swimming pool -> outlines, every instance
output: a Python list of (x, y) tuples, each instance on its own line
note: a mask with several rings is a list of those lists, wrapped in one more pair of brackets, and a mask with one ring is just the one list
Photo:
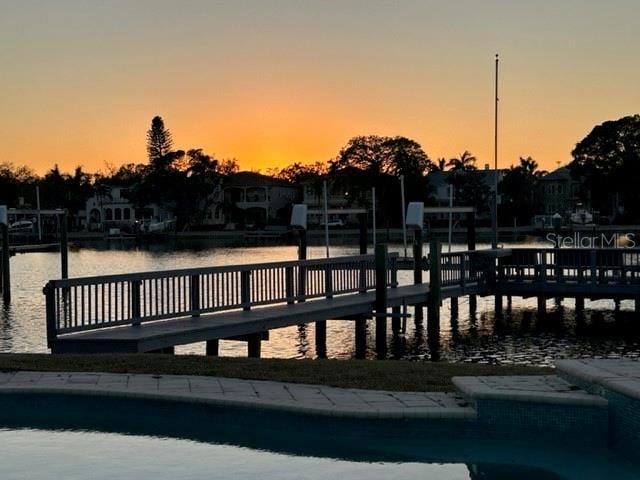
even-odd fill
[(0, 397), (0, 479), (84, 478), (225, 479), (317, 479), (334, 477), (349, 480), (380, 478), (409, 479), (582, 479), (640, 479), (637, 467), (603, 448), (581, 448), (529, 438), (520, 442), (489, 441), (468, 421), (354, 419), (295, 414), (267, 410), (101, 397), (31, 394), (5, 394)]

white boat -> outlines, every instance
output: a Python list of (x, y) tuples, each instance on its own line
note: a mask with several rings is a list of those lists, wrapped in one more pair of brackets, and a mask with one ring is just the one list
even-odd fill
[(593, 217), (592, 213), (582, 208), (578, 208), (570, 215), (570, 219), (573, 224), (580, 225), (587, 225), (593, 223)]
[(151, 220), (143, 223), (143, 232), (148, 233), (163, 233), (172, 230), (175, 224), (175, 219), (170, 219), (168, 220)]
[(29, 220), (20, 220), (15, 222), (14, 222), (9, 225), (9, 229), (10, 233), (20, 234), (24, 234), (31, 233), (34, 227), (34, 222)]

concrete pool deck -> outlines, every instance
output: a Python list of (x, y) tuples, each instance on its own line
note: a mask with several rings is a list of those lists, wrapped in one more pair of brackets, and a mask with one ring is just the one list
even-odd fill
[(366, 418), (438, 418), (476, 420), (479, 402), (492, 400), (544, 404), (570, 405), (605, 408), (608, 402), (600, 396), (589, 393), (554, 375), (528, 376), (454, 377), (454, 383), (460, 392), (454, 393), (428, 392), (401, 392), (338, 388), (327, 386), (200, 376), (59, 372), (21, 372), (0, 373), (0, 393), (47, 393), (115, 396), (272, 409), (320, 415)]
[(97, 395), (164, 400), (271, 409), (322, 415), (364, 418), (424, 418), (475, 419), (475, 411), (462, 396), (452, 393), (396, 392), (337, 388), (325, 386), (198, 376), (55, 372), (17, 372), (13, 373), (0, 373), (0, 393), (44, 393)]
[[(544, 438), (545, 442), (560, 444), (565, 442), (590, 447), (612, 446), (631, 458), (640, 446), (640, 390), (635, 391), (640, 379), (640, 360), (571, 360), (557, 362), (557, 375), (453, 377), (453, 383), (459, 391), (450, 393), (377, 391), (292, 383), (200, 376), (62, 372), (0, 372), (0, 400), (22, 395), (71, 395), (77, 399), (95, 397), (147, 400), (210, 406), (215, 410), (226, 407), (308, 415), (321, 419), (338, 418), (364, 427), (372, 422), (388, 423), (387, 428), (396, 431), (393, 420), (406, 420), (397, 430), (404, 432), (410, 419), (421, 435), (434, 435), (447, 429), (476, 438), (518, 442), (525, 438)], [(362, 418), (362, 423), (353, 422)]]

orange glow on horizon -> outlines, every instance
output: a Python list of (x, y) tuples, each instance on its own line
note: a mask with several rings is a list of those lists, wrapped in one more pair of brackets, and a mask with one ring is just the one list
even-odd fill
[(5, 69), (0, 79), (4, 105), (0, 112), (0, 161), (29, 166), (41, 175), (56, 163), (66, 172), (81, 164), (87, 171), (105, 170), (107, 164), (146, 163), (145, 136), (153, 115), (161, 115), (173, 135), (175, 149), (201, 148), (219, 159), (236, 158), (242, 169), (260, 170), (333, 159), (350, 138), (357, 135), (402, 135), (418, 141), (432, 160), (455, 157), (467, 149), (477, 157), (478, 168), (493, 164), (493, 105), (494, 53), (500, 52), (499, 167), (515, 164), (520, 156), (531, 156), (547, 171), (570, 161), (570, 151), (596, 124), (640, 111), (640, 64), (636, 61), (640, 32), (636, 26), (640, 3), (617, 1), (612, 4), (584, 0), (578, 10), (568, 3), (508, 2), (501, 0), (446, 2), (414, 0), (399, 2), (299, 2), (292, 0), (198, 2), (145, 2), (83, 2), (62, 0), (48, 3), (15, 2), (7, 4), (0, 19), (0, 27), (7, 39), (0, 54)]

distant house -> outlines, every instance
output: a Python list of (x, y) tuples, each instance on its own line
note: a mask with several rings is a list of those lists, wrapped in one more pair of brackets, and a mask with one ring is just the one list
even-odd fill
[(205, 226), (223, 226), (226, 222), (226, 218), (224, 204), (224, 193), (222, 184), (220, 183), (215, 185), (206, 206), (203, 206), (204, 211), (201, 223)]
[(579, 200), (580, 183), (571, 177), (569, 168), (565, 166), (557, 169), (549, 173), (541, 178), (541, 186), (543, 193), (543, 215), (553, 215), (557, 213), (564, 216), (568, 216), (576, 207)]
[(288, 217), (288, 210), (298, 197), (299, 190), (297, 186), (287, 181), (275, 178), (258, 173), (245, 171), (232, 174), (225, 180), (223, 188), (223, 199), (230, 212), (227, 220), (232, 222), (249, 224), (262, 225), (276, 221), (286, 221)]
[(106, 231), (112, 228), (131, 231), (135, 228), (136, 223), (140, 224), (144, 222), (161, 222), (170, 219), (170, 215), (167, 210), (154, 203), (141, 208), (137, 207), (127, 198), (128, 188), (120, 186), (110, 186), (105, 191), (97, 193), (86, 201), (86, 226), (88, 231)]
[[(451, 178), (456, 172), (450, 170), (446, 171), (436, 171), (429, 173), (427, 177), (429, 185), (432, 190), (432, 197), (436, 206), (441, 207), (448, 207), (450, 203), (450, 198)], [(477, 176), (480, 180), (488, 189), (491, 193), (495, 192), (496, 171), (487, 167), (481, 170), (468, 170), (463, 173)], [(444, 220), (448, 219), (448, 213), (441, 213), (430, 216), (433, 220)], [(487, 219), (491, 217), (491, 212), (484, 212), (477, 215), (476, 219)], [(506, 170), (500, 168), (497, 172), (497, 184), (501, 181)], [(459, 200), (457, 200), (455, 188), (454, 187), (453, 196), (454, 205), (459, 206), (470, 206), (468, 205), (461, 205)], [(498, 206), (502, 203), (502, 195), (497, 195)]]
[[(329, 223), (341, 222), (348, 223), (358, 223), (357, 213), (349, 213), (350, 210), (366, 208), (371, 210), (372, 200), (372, 193), (371, 188), (361, 188), (368, 183), (365, 179), (366, 173), (354, 167), (350, 167), (327, 175), (301, 183), (302, 191), (302, 202), (307, 205), (309, 210), (319, 212), (324, 209), (324, 202), (323, 183), (327, 181), (327, 200), (328, 208), (334, 210), (345, 210), (345, 213), (334, 213), (329, 216)], [(323, 222), (322, 213), (310, 214), (309, 220), (310, 224), (318, 224)], [(359, 181), (353, 181), (359, 177), (363, 177)]]

